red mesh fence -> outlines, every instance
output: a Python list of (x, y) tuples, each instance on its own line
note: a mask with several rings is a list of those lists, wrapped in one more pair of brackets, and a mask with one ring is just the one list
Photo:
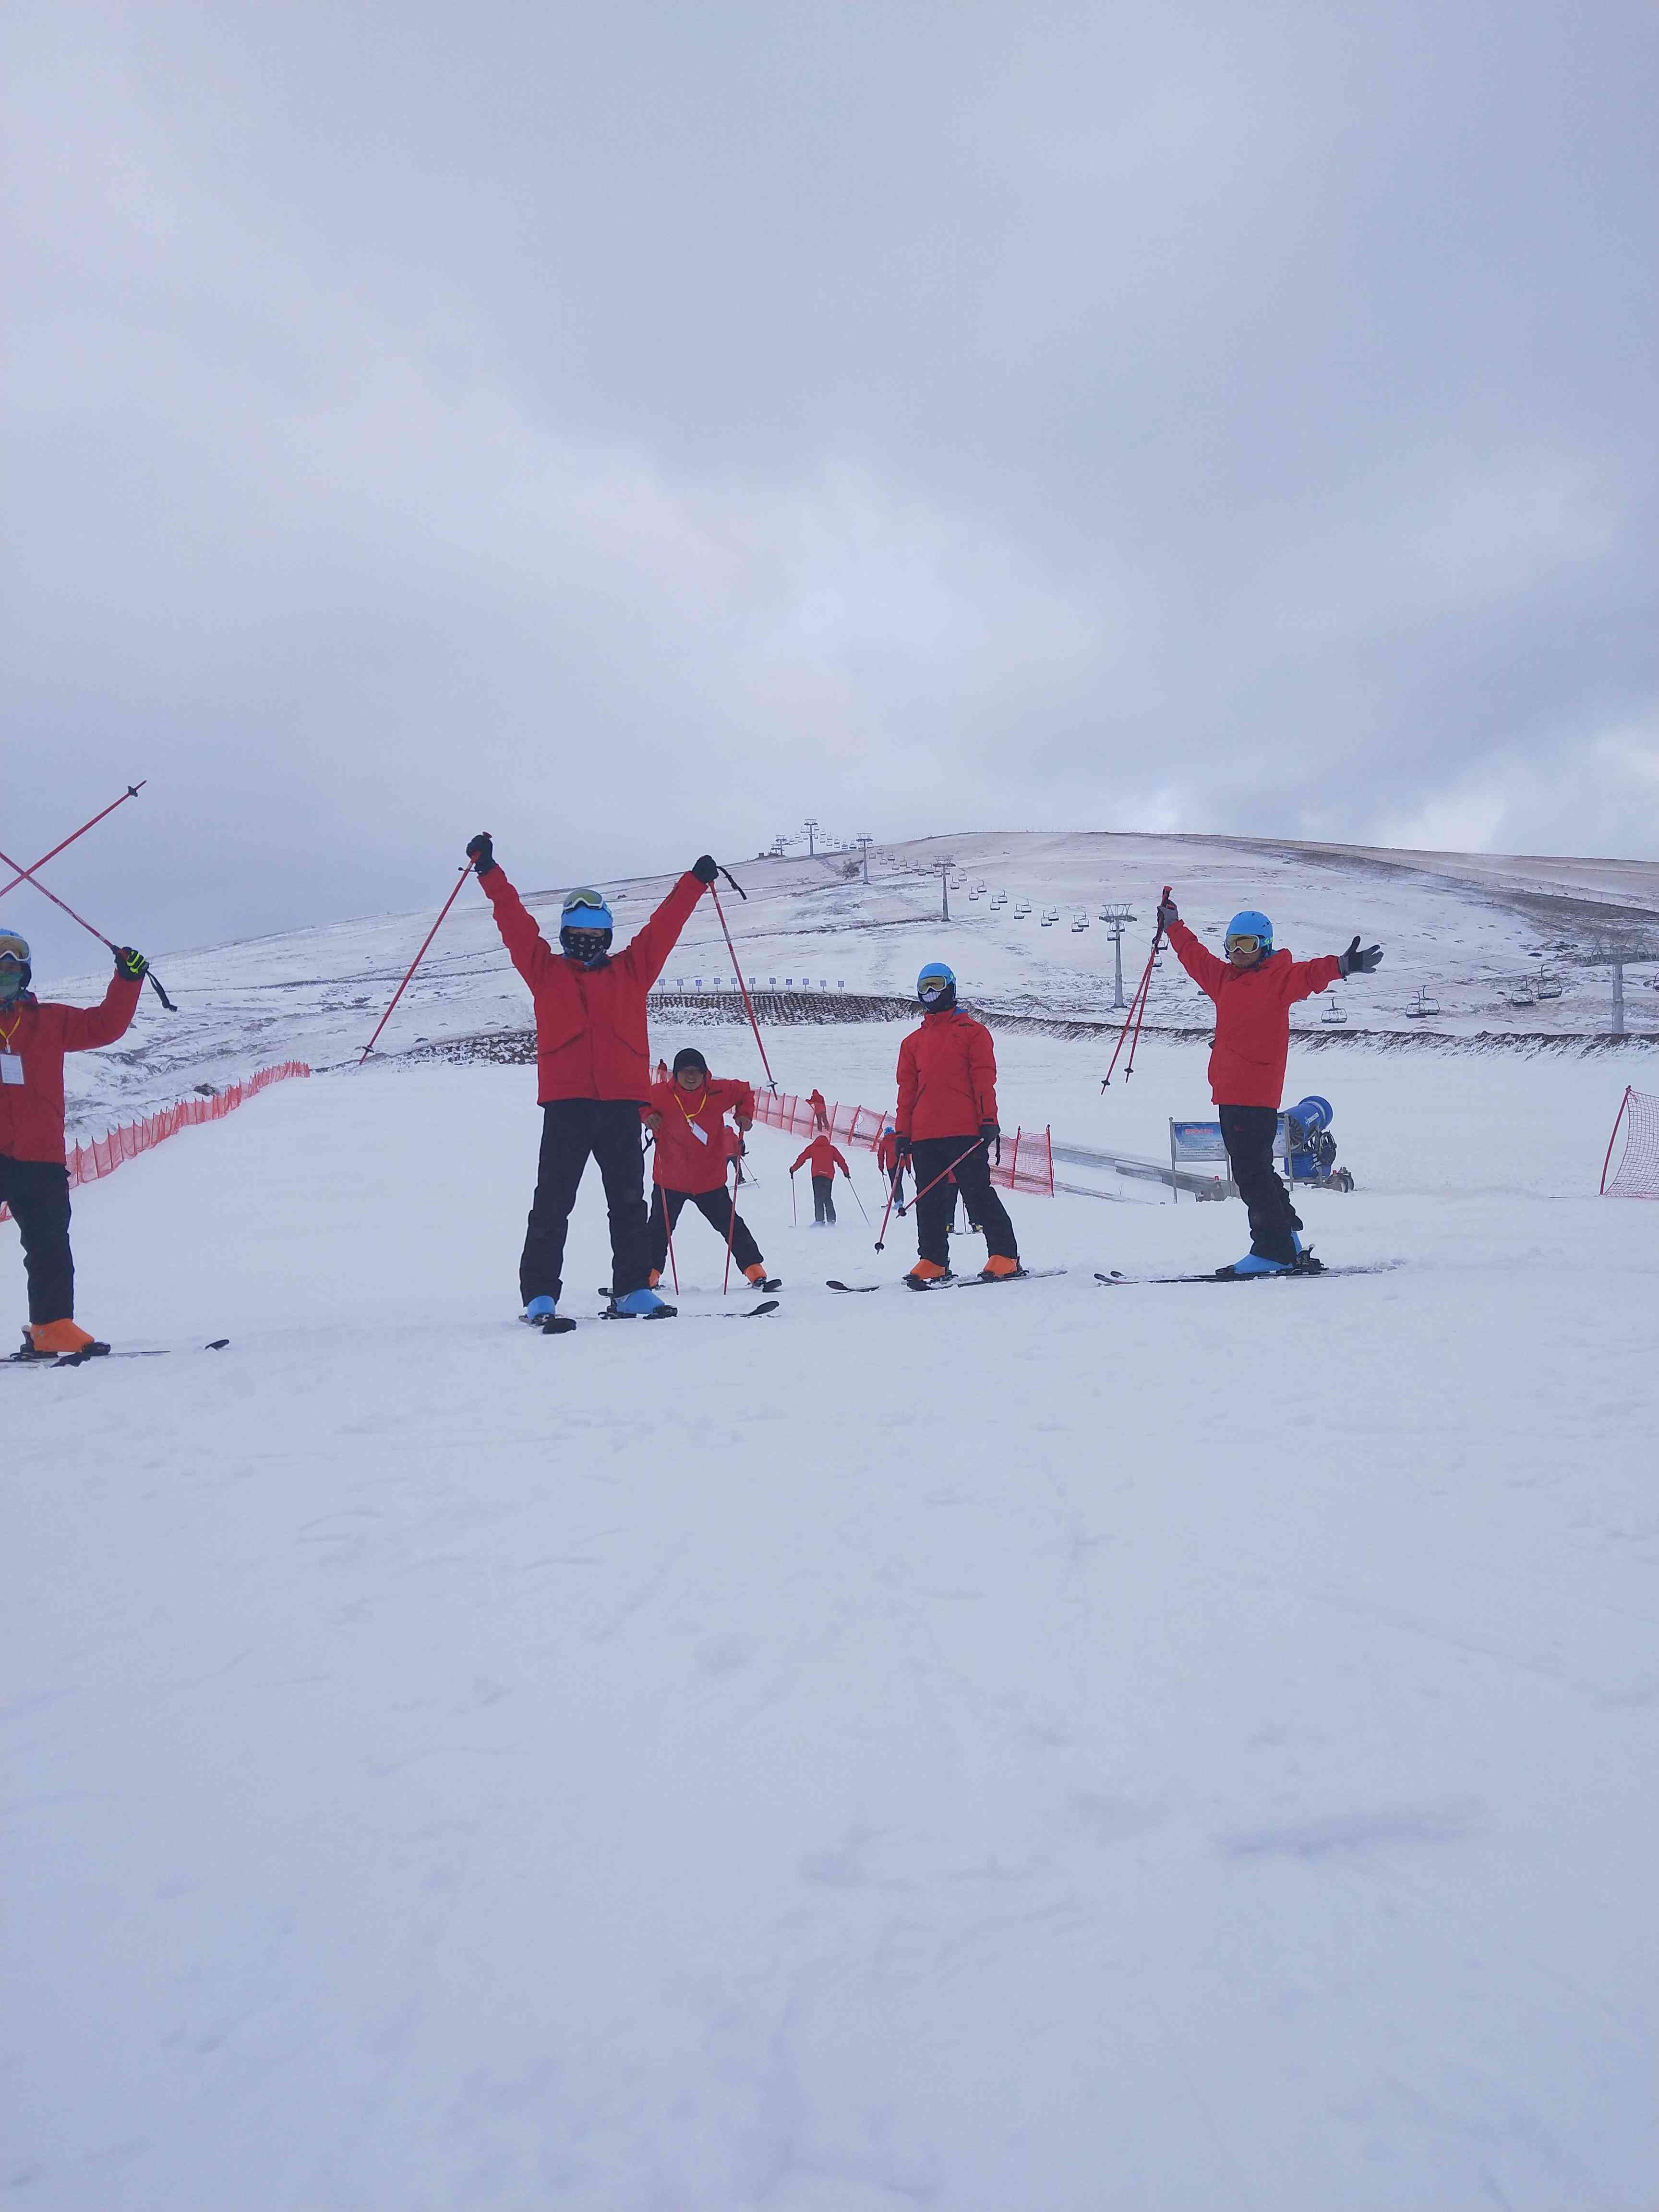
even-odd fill
[[(267, 1067), (210, 1097), (194, 1097), (179, 1102), (140, 1121), (113, 1130), (90, 1145), (75, 1144), (69, 1152), (67, 1163), (70, 1188), (100, 1179), (125, 1161), (152, 1148), (183, 1129), (221, 1119), (273, 1082), (311, 1074), (309, 1065), (297, 1060)], [(0, 1218), (9, 1218), (8, 1209), (0, 1206)]]
[[(1604, 1162), (1601, 1188), (1602, 1194), (1659, 1200), (1659, 1097), (1627, 1087), (1613, 1126)], [(1608, 1176), (1613, 1149), (1622, 1127), (1624, 1134), (1624, 1149), (1617, 1170)]]
[[(793, 1094), (775, 1094), (757, 1090), (757, 1118), (789, 1135), (808, 1139), (824, 1125), (838, 1145), (856, 1145), (874, 1151), (884, 1124), (882, 1113), (861, 1105), (826, 1104), (823, 1123), (810, 1102)], [(1005, 1133), (1001, 1139), (1001, 1159), (991, 1166), (990, 1181), (1005, 1188), (1032, 1194), (1054, 1195), (1054, 1177), (1050, 1132), (1046, 1127), (1042, 1131)]]

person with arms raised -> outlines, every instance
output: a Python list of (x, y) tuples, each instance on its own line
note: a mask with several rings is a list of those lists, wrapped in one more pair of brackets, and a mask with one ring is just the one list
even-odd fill
[(86, 1009), (36, 999), (29, 989), (32, 972), (30, 948), (22, 937), (0, 933), (0, 1200), (8, 1205), (21, 1234), (30, 1315), (19, 1360), (106, 1353), (110, 1348), (75, 1322), (64, 1063), (66, 1054), (106, 1046), (125, 1035), (134, 1018), (149, 963), (143, 955), (126, 946), (114, 948), (115, 972), (100, 1006)]
[(702, 855), (678, 881), (623, 951), (612, 957), (612, 915), (601, 893), (586, 888), (572, 891), (562, 904), (558, 952), (550, 948), (495, 857), (489, 833), (480, 833), (466, 847), (514, 966), (532, 993), (538, 1036), (538, 1098), (544, 1115), (538, 1174), (519, 1271), (525, 1319), (543, 1325), (556, 1320), (569, 1216), (588, 1159), (599, 1165), (609, 1212), (614, 1311), (627, 1318), (669, 1318), (675, 1311), (651, 1289), (641, 1114), (651, 1087), (647, 1025), (647, 998), (703, 891), (719, 872), (713, 857)]

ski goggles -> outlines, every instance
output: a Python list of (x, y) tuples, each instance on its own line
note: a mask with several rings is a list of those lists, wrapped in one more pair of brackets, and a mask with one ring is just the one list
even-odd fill
[(1236, 950), (1253, 954), (1261, 950), (1263, 940), (1258, 936), (1249, 933), (1228, 936), (1224, 941), (1225, 950), (1230, 955)]
[(27, 957), (9, 948), (0, 948), (0, 968), (11, 968), (21, 969), (29, 964)]
[(919, 986), (919, 996), (924, 1003), (932, 1003), (947, 994), (952, 988), (954, 978), (947, 975), (927, 975), (922, 978)]
[(603, 895), (596, 890), (584, 889), (573, 891), (564, 902), (564, 913), (568, 914), (582, 911), (602, 913), (607, 910)]

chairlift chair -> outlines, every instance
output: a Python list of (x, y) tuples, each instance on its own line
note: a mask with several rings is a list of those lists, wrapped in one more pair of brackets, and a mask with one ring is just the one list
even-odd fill
[(1322, 1015), (1322, 1023), (1326, 1025), (1339, 1025), (1346, 1024), (1348, 1018), (1346, 1010), (1340, 1003), (1334, 1000), (1328, 1000)]

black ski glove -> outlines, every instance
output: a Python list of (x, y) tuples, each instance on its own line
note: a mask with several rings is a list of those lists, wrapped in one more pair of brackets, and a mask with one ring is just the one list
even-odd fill
[(130, 946), (117, 946), (113, 954), (116, 973), (126, 980), (142, 981), (149, 970), (149, 963), (145, 956)]
[(1356, 933), (1347, 949), (1339, 956), (1340, 972), (1345, 979), (1354, 972), (1367, 974), (1373, 972), (1381, 963), (1383, 954), (1379, 945), (1375, 945), (1361, 951), (1359, 936)]
[(1175, 902), (1171, 899), (1161, 902), (1158, 910), (1157, 921), (1159, 930), (1167, 932), (1171, 924), (1179, 921), (1180, 916)]
[(704, 885), (714, 884), (719, 872), (718, 866), (713, 857), (704, 854), (694, 862), (691, 871)]
[(912, 1152), (911, 1139), (902, 1136), (896, 1139), (896, 1164), (901, 1167), (907, 1167), (911, 1164)]
[(470, 840), (465, 848), (466, 855), (474, 864), (477, 874), (481, 878), (496, 866), (493, 853), (493, 843), (490, 833), (481, 833)]
[(988, 1147), (1000, 1139), (1000, 1126), (996, 1120), (988, 1117), (981, 1121), (979, 1131), (981, 1139)]

